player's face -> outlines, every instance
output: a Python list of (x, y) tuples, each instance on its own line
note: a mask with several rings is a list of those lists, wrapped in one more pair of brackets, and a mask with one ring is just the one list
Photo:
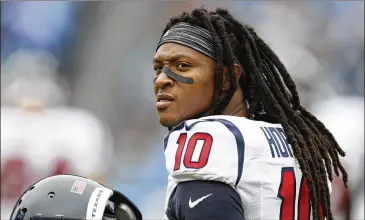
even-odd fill
[[(154, 90), (156, 98), (156, 107), (160, 122), (163, 126), (170, 127), (175, 126), (182, 121), (189, 119), (207, 110), (211, 105), (213, 98), (214, 83), (215, 61), (212, 59), (188, 47), (173, 43), (166, 43), (161, 46), (156, 53), (153, 62), (153, 66), (156, 71), (156, 76), (157, 78), (154, 85)], [(164, 65), (170, 68), (173, 72), (182, 76), (192, 78), (195, 82), (192, 84), (187, 84), (176, 81), (170, 78), (164, 73), (160, 71)]]

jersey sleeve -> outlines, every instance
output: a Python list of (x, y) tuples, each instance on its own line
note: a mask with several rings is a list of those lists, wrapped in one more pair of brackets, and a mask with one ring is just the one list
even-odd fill
[(173, 193), (169, 201), (167, 210), (166, 211), (166, 215), (169, 220), (198, 220), (202, 219), (221, 220), (233, 219), (238, 220), (244, 220), (244, 212), (240, 198), (236, 191), (231, 187), (223, 183), (212, 181), (186, 181), (178, 184)]
[(165, 148), (166, 164), (167, 170), (175, 182), (180, 182), (194, 180), (202, 180), (219, 181), (230, 185), (234, 188), (239, 182), (242, 174), (244, 159), (244, 143), (243, 136), (238, 127), (231, 121), (224, 119), (202, 119), (198, 120), (190, 120), (182, 123), (173, 129), (165, 138), (164, 142)]

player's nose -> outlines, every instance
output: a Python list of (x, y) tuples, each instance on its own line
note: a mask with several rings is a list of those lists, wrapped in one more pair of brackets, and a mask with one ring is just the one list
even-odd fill
[(173, 86), (174, 82), (174, 81), (163, 72), (161, 72), (157, 77), (155, 80), (155, 88), (159, 89), (163, 89), (167, 87)]

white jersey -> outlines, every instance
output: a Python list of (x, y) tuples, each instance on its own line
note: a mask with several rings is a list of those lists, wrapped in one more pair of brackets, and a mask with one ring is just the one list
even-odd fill
[(99, 176), (103, 175), (107, 168), (111, 153), (111, 148), (107, 131), (96, 117), (85, 111), (69, 108), (46, 109), (39, 113), (25, 112), (18, 108), (2, 107), (1, 110), (1, 218), (8, 219), (15, 202), (24, 190), (36, 181), (45, 177), (58, 174), (74, 174), (88, 177)]
[(186, 121), (175, 127), (164, 139), (166, 163), (168, 174), (168, 182), (166, 207), (172, 192), (179, 182), (194, 180), (220, 181), (229, 185), (236, 191), (241, 198), (245, 219), (307, 219), (311, 213), (309, 205), (309, 193), (306, 181), (293, 154), (292, 146), (288, 142), (282, 125), (250, 120), (242, 117), (228, 116), (210, 116)]

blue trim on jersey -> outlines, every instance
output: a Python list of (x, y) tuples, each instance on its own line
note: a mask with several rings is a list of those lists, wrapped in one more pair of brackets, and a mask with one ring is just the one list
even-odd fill
[(186, 131), (190, 131), (195, 125), (202, 122), (206, 122), (210, 120), (203, 119), (198, 121), (197, 121), (191, 124), (192, 125), (187, 125), (185, 122), (185, 129)]
[(163, 141), (164, 146), (164, 150), (166, 150), (166, 149), (168, 142), (169, 137), (172, 132), (180, 130), (184, 127), (186, 121), (182, 121), (182, 122), (177, 125), (178, 126), (173, 127), (165, 137)]
[(240, 130), (231, 122), (227, 120), (223, 119), (207, 119), (210, 121), (217, 121), (221, 123), (226, 126), (227, 129), (231, 131), (235, 137), (236, 141), (238, 157), (238, 169), (237, 178), (235, 184), (235, 186), (237, 186), (242, 176), (242, 175), (244, 160), (245, 144), (243, 136)]

